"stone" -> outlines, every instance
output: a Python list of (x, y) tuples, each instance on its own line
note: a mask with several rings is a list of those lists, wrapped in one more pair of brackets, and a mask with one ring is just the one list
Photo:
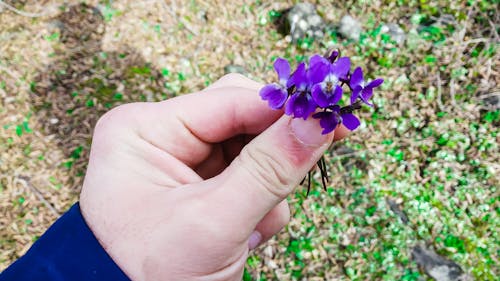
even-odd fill
[(460, 281), (471, 280), (469, 276), (465, 274), (459, 265), (454, 262), (443, 257), (435, 253), (432, 249), (428, 249), (421, 245), (418, 245), (413, 248), (412, 253), (412, 257), (419, 266), (424, 270), (426, 274), (432, 278), (437, 281)]
[(386, 33), (391, 36), (392, 39), (398, 44), (403, 44), (406, 39), (406, 34), (404, 30), (397, 24), (393, 23), (388, 23), (390, 24), (384, 24), (381, 29), (381, 33)]
[(323, 19), (317, 12), (315, 5), (308, 3), (298, 3), (286, 12), (286, 19), (290, 28), (289, 31), (293, 42), (297, 42), (299, 39), (310, 38), (320, 38), (324, 36), (324, 30), (326, 26)]
[(481, 101), (486, 108), (492, 110), (496, 110), (500, 108), (500, 93), (498, 92), (496, 93), (491, 93), (493, 94), (486, 95), (480, 98), (481, 100)]
[(197, 18), (201, 20), (201, 21), (205, 23), (208, 22), (208, 12), (205, 10), (201, 10), (197, 12)]
[(341, 20), (338, 28), (338, 32), (345, 38), (355, 40), (359, 40), (362, 30), (361, 24), (355, 19), (349, 15), (344, 15)]
[(343, 167), (347, 172), (351, 171), (353, 167), (356, 167), (362, 170), (366, 170), (366, 163), (357, 155), (357, 151), (356, 151), (351, 148), (347, 146), (342, 145), (338, 147), (334, 147), (330, 152), (332, 157), (339, 157), (341, 163)]
[(234, 64), (229, 64), (224, 67), (224, 72), (225, 74), (234, 73), (239, 73), (243, 75), (247, 75), (247, 71), (246, 70), (243, 66)]
[(452, 14), (444, 14), (440, 16), (436, 21), (441, 24), (445, 25), (452, 24), (456, 24), (457, 22), (455, 18)]
[(387, 199), (387, 202), (392, 212), (394, 212), (401, 220), (404, 224), (408, 224), (409, 220), (405, 212), (401, 209), (399, 204), (395, 201), (390, 199)]

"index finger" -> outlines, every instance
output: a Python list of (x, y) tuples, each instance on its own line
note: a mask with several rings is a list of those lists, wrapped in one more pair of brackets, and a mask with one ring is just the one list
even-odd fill
[(191, 167), (206, 159), (210, 153), (212, 144), (221, 142), (237, 135), (243, 134), (258, 135), (279, 118), (284, 112), (270, 109), (265, 102), (260, 99), (256, 85), (251, 88), (239, 86), (227, 86), (219, 83), (216, 87), (210, 88), (198, 93), (185, 95), (155, 104), (141, 117), (142, 123), (140, 128), (141, 136), (151, 143), (174, 156)]

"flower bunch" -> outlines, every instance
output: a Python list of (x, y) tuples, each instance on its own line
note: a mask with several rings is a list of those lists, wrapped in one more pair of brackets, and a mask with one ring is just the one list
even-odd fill
[[(309, 58), (308, 68), (305, 63), (300, 63), (292, 74), (289, 62), (285, 59), (279, 57), (274, 63), (274, 68), (278, 74), (279, 82), (265, 85), (260, 91), (260, 97), (267, 102), (270, 107), (277, 110), (284, 108), (285, 114), (298, 118), (306, 119), (310, 117), (318, 119), (322, 130), (322, 134), (328, 134), (342, 124), (351, 131), (359, 127), (360, 121), (352, 112), (361, 108), (362, 103), (373, 106), (369, 101), (373, 94), (373, 89), (383, 84), (383, 79), (379, 78), (369, 82), (365, 82), (362, 67), (357, 67), (351, 73), (351, 62), (349, 57), (341, 57), (339, 51), (335, 50), (323, 57), (317, 54)], [(329, 179), (325, 160), (323, 156), (317, 163), (320, 171), (323, 187), (326, 191), (326, 183)], [(349, 105), (344, 106), (339, 104), (344, 94), (345, 85), (350, 91)], [(307, 194), (309, 194), (311, 183), (311, 171), (307, 175), (308, 181)]]
[[(325, 57), (316, 54), (309, 58), (308, 68), (304, 62), (299, 64), (296, 70), (292, 74), (289, 62), (285, 59), (279, 57), (274, 63), (274, 68), (278, 74), (279, 82), (266, 85), (260, 91), (261, 98), (267, 101), (269, 106), (274, 109), (280, 109), (284, 108), (285, 114), (298, 118), (306, 119), (310, 117), (318, 119), (323, 130), (321, 134), (327, 134), (333, 131), (338, 125), (342, 124), (350, 130), (355, 130), (360, 124), (359, 120), (352, 112), (361, 108), (361, 102), (373, 107), (369, 100), (373, 94), (373, 89), (383, 84), (383, 79), (378, 78), (370, 82), (366, 82), (361, 67), (357, 67), (351, 73), (351, 62), (349, 57), (340, 57), (339, 51), (334, 50)], [(344, 84), (350, 91), (350, 104), (342, 107), (338, 104), (344, 93)]]

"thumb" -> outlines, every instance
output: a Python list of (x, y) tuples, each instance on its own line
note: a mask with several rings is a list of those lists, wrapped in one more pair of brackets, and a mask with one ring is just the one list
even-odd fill
[(277, 121), (245, 146), (228, 168), (214, 179), (216, 185), (220, 187), (216, 195), (223, 205), (226, 212), (235, 215), (235, 220), (246, 223), (250, 232), (255, 226), (271, 209), (288, 196), (300, 182), (306, 174), (320, 158), (333, 139), (333, 133), (326, 135), (321, 134), (322, 130), (317, 120), (310, 118), (306, 120), (297, 118), (292, 120), (289, 116), (284, 115)]

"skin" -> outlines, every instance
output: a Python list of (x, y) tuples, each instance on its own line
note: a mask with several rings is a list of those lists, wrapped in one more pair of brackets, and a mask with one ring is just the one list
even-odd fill
[(95, 129), (88, 168), (80, 199), (81, 211), (87, 223), (104, 248), (123, 271), (134, 281), (157, 280), (241, 280), (246, 259), (250, 250), (267, 240), (282, 229), (289, 221), (289, 208), (285, 200), (332, 142), (345, 136), (349, 131), (341, 126), (333, 133), (323, 136), (317, 120), (291, 119), (280, 111), (269, 109), (266, 103), (260, 99), (258, 92), (262, 85), (239, 75), (231, 74), (225, 76), (205, 90), (156, 103), (137, 103), (120, 106), (105, 114), (98, 122)]

